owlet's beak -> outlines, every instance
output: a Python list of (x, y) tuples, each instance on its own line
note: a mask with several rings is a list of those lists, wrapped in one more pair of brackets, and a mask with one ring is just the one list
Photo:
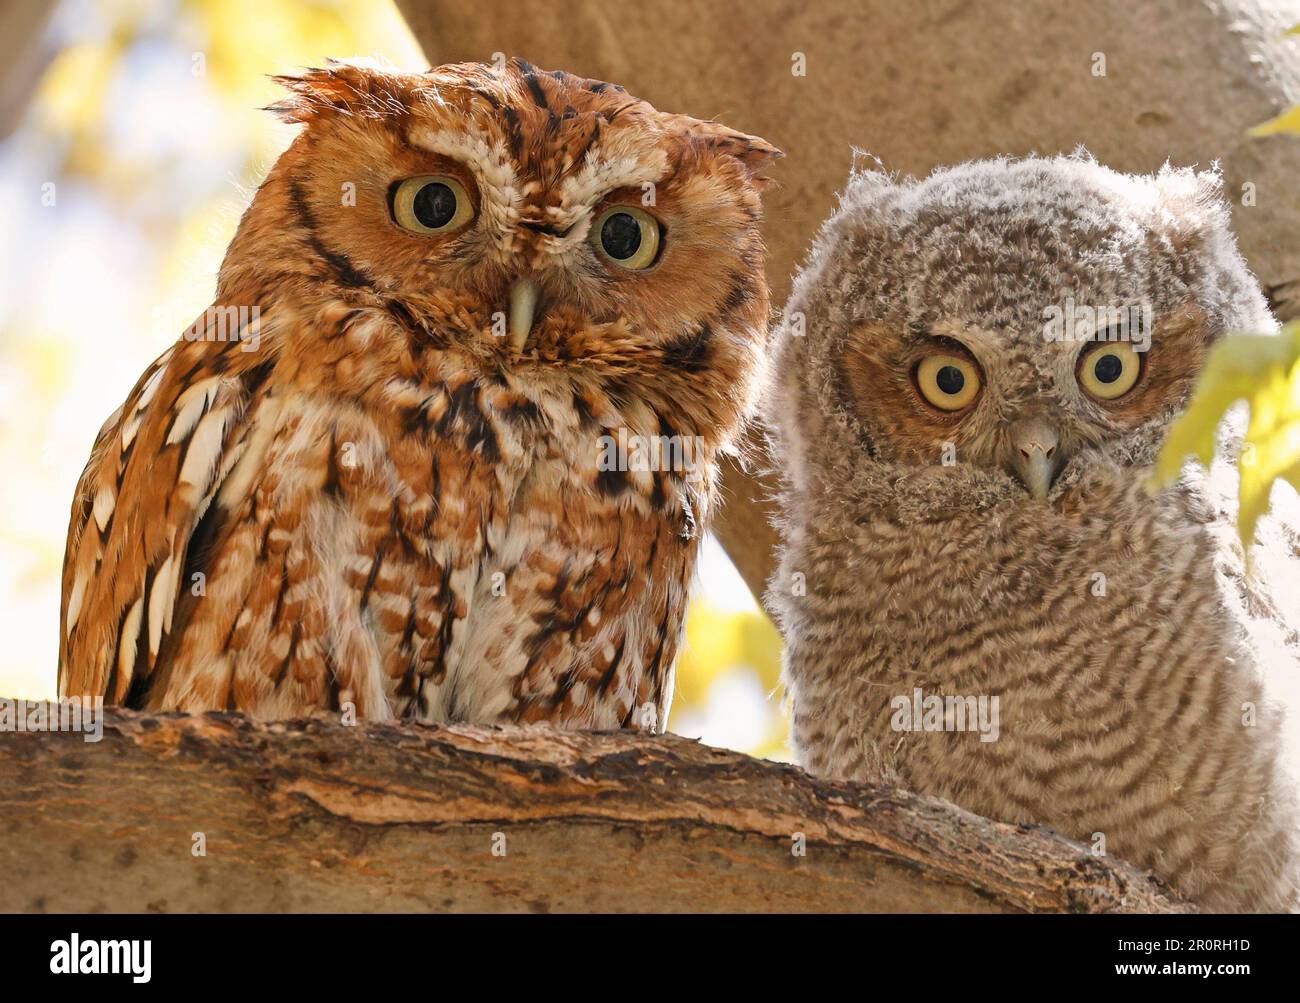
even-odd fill
[(1059, 436), (1053, 427), (1042, 417), (1037, 416), (1018, 420), (1010, 426), (1011, 469), (1033, 497), (1044, 500), (1060, 468)]
[(538, 301), (538, 287), (531, 279), (520, 278), (513, 283), (508, 292), (508, 329), (511, 347), (516, 352), (521, 352), (531, 332)]

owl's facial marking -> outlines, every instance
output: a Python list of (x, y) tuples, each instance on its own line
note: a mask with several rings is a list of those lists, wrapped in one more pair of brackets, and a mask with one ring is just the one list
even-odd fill
[[(889, 325), (869, 324), (851, 338), (840, 364), (852, 405), (865, 425), (889, 430), (886, 437), (895, 455), (922, 463), (938, 461), (941, 443), (963, 440), (967, 420), (981, 407), (984, 382), (982, 370), (974, 355), (956, 338), (926, 334), (901, 336)], [(953, 395), (945, 394), (938, 382), (941, 369), (956, 368), (963, 378), (960, 393)], [(945, 386), (957, 387), (951, 373), (944, 373)]]
[[(903, 183), (879, 170), (854, 173), (837, 212), (818, 235), (785, 310), (774, 369), (778, 377), (768, 417), (799, 501), (843, 488), (881, 518), (948, 518), (951, 514), (1022, 505), (1078, 513), (1080, 484), (1135, 477), (1156, 457), (1171, 423), (1185, 406), (1214, 340), (1233, 328), (1273, 329), (1274, 321), (1232, 239), (1219, 176), (1167, 168), (1149, 178), (1120, 175), (1083, 156), (971, 162)], [(930, 339), (947, 335), (980, 365), (981, 390), (964, 408), (949, 410), (942, 405), (960, 402), (956, 376), (922, 360), (951, 352)]]
[(432, 154), (437, 166), (456, 171), (476, 199), (476, 217), (481, 218), (481, 225), (475, 227), (475, 247), (481, 256), (506, 261), (510, 250), (510, 233), (520, 219), (524, 195), (521, 184), (504, 142), (494, 137), (471, 119), (456, 129), (436, 128), (426, 125), (414, 126), (406, 135), (404, 145), (417, 153)]
[[(284, 82), (295, 95), (275, 108), (283, 118), (306, 125), (251, 207), (246, 240), (277, 234), (273, 253), (301, 278), (298, 296), (387, 310), (407, 332), (435, 331), (485, 363), (512, 369), (628, 365), (624, 357), (676, 358), (662, 347), (688, 343), (707, 330), (711, 366), (724, 368), (761, 347), (767, 309), (761, 218), (762, 169), (780, 154), (766, 142), (717, 124), (659, 111), (618, 87), (512, 60), (503, 65), (464, 63), (411, 74), (336, 64)], [(703, 374), (685, 366), (679, 372), (697, 379)]]
[(581, 167), (560, 183), (558, 204), (552, 209), (555, 215), (573, 225), (591, 218), (593, 208), (612, 193), (624, 191), (639, 197), (664, 183), (671, 171), (666, 152), (657, 146), (648, 146), (638, 151), (633, 144), (633, 138), (609, 138), (600, 152), (588, 151)]
[(1213, 339), (1203, 310), (1194, 303), (1181, 303), (1156, 320), (1147, 351), (1139, 351), (1132, 343), (1098, 341), (1083, 345), (1074, 364), (1076, 400), (1073, 410), (1079, 422), (1095, 430), (1098, 440), (1124, 434), (1161, 415), (1170, 415), (1185, 402), (1199, 373)]
[(1072, 462), (1097, 450), (1113, 453), (1122, 464), (1141, 454), (1122, 444), (1152, 422), (1172, 413), (1188, 396), (1212, 340), (1201, 308), (1184, 302), (1156, 317), (1144, 345), (1118, 339), (1109, 328), (1098, 332), (1094, 341), (1082, 344), (1027, 336), (1019, 327), (987, 327), (974, 318), (936, 318), (923, 325), (869, 322), (850, 335), (838, 364), (849, 403), (882, 458), (918, 469), (953, 462), (996, 478), (1007, 478), (1014, 497), (1018, 487), (1026, 499), (1057, 498), (1053, 489)]

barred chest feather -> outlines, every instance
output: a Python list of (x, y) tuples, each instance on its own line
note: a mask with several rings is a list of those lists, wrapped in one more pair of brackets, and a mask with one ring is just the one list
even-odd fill
[[(665, 726), (677, 650), (698, 541), (697, 521), (706, 515), (713, 489), (713, 450), (702, 446), (692, 471), (609, 461), (608, 444), (665, 431), (667, 419), (638, 399), (594, 379), (573, 382), (560, 371), (510, 369), (449, 348), (391, 357), (365, 349), (395, 340), (379, 320), (338, 323), (314, 357), (282, 355), (275, 364), (190, 382), (175, 396), (165, 438), (179, 449), (180, 493), (194, 501), (196, 525), (182, 575), (163, 565), (162, 586), (178, 589), (172, 624), (146, 600), (159, 635), (137, 646), (142, 629), (121, 632), (110, 693), (131, 675), (138, 682), (126, 699), (163, 709), (236, 708), (266, 719), (353, 709), (359, 717), (478, 722), (532, 721), (600, 728)], [(157, 665), (160, 671), (122, 673), (121, 643), (130, 644), (131, 670)], [(158, 364), (173, 373), (195, 345)], [(160, 577), (149, 572), (149, 596)]]
[(903, 526), (883, 518), (836, 519), (800, 528), (784, 558), (782, 576), (805, 572), (809, 595), (778, 597), (790, 638), (786, 673), (793, 697), (795, 742), (803, 762), (815, 773), (902, 786), (949, 799), (975, 812), (1008, 821), (1043, 823), (1106, 852), (1156, 870), (1185, 894), (1213, 908), (1295, 908), (1298, 840), (1294, 766), (1296, 719), (1289, 692), (1300, 671), (1294, 648), (1260, 643), (1274, 612), (1261, 605), (1267, 590), (1247, 591), (1229, 557), (1231, 525), (1208, 518), (1206, 504), (1190, 495), (1149, 499), (1132, 479), (1088, 487), (1086, 508), (1066, 495), (1050, 514), (1043, 505), (961, 514), (943, 522)]

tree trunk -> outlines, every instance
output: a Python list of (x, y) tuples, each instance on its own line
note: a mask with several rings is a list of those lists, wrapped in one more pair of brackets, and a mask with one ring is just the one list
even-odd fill
[[(1300, 272), (1300, 191), (1300, 143), (1289, 137), (1249, 140), (1245, 130), (1300, 100), (1300, 61), (1285, 29), (1300, 22), (1300, 0), (1284, 0), (1262, 7), (1254, 0), (1190, 3), (1185, 0), (1090, 0), (1086, 4), (1059, 0), (827, 0), (811, 4), (776, 0), (571, 0), (559, 7), (506, 0), (396, 0), (432, 63), (491, 59), (496, 52), (618, 83), (662, 109), (715, 118), (773, 141), (788, 154), (772, 172), (782, 185), (766, 198), (770, 280), (776, 308), (788, 294), (790, 277), (847, 178), (853, 145), (880, 157), (886, 170), (923, 175), (938, 165), (997, 155), (1069, 152), (1082, 143), (1109, 167), (1150, 173), (1168, 159), (1179, 165), (1222, 163), (1243, 251), (1286, 318), (1297, 314)], [(755, 594), (761, 595), (774, 564), (767, 506), (771, 482), (731, 469), (716, 533)], [(793, 74), (799, 52), (806, 61), (806, 76)]]
[(51, 49), (40, 41), (53, 15), (55, 4), (33, 0), (11, 0), (0, 7), (0, 139), (7, 137), (18, 123), (52, 55)]
[(673, 736), (458, 727), (347, 726), (319, 721), (268, 724), (229, 714), (155, 716), (109, 708), (101, 743), (71, 732), (6, 735), (0, 745), (0, 797), (5, 837), (0, 843), (0, 911), (593, 911), (1176, 912), (1188, 910), (1156, 879), (1040, 828), (993, 823), (940, 801), (886, 788), (820, 781), (791, 766), (752, 759)]

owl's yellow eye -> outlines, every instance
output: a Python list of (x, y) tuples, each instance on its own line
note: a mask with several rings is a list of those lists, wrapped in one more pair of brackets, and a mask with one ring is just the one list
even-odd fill
[(1142, 371), (1141, 357), (1128, 342), (1099, 343), (1085, 350), (1081, 356), (1077, 373), (1077, 378), (1087, 393), (1100, 400), (1113, 401), (1127, 394), (1137, 383)]
[(926, 401), (943, 411), (956, 411), (964, 408), (974, 401), (981, 388), (980, 374), (972, 361), (953, 354), (934, 354), (923, 359), (917, 368), (915, 376), (916, 384)]
[(460, 182), (448, 176), (419, 176), (402, 180), (392, 196), (392, 214), (398, 225), (411, 232), (421, 234), (443, 234), (459, 229), (472, 219), (474, 209), (472, 201)]
[(615, 205), (602, 212), (596, 219), (591, 230), (591, 241), (601, 255), (621, 268), (632, 270), (642, 270), (653, 264), (657, 258), (661, 242), (661, 226), (655, 218), (638, 207), (627, 205)]

